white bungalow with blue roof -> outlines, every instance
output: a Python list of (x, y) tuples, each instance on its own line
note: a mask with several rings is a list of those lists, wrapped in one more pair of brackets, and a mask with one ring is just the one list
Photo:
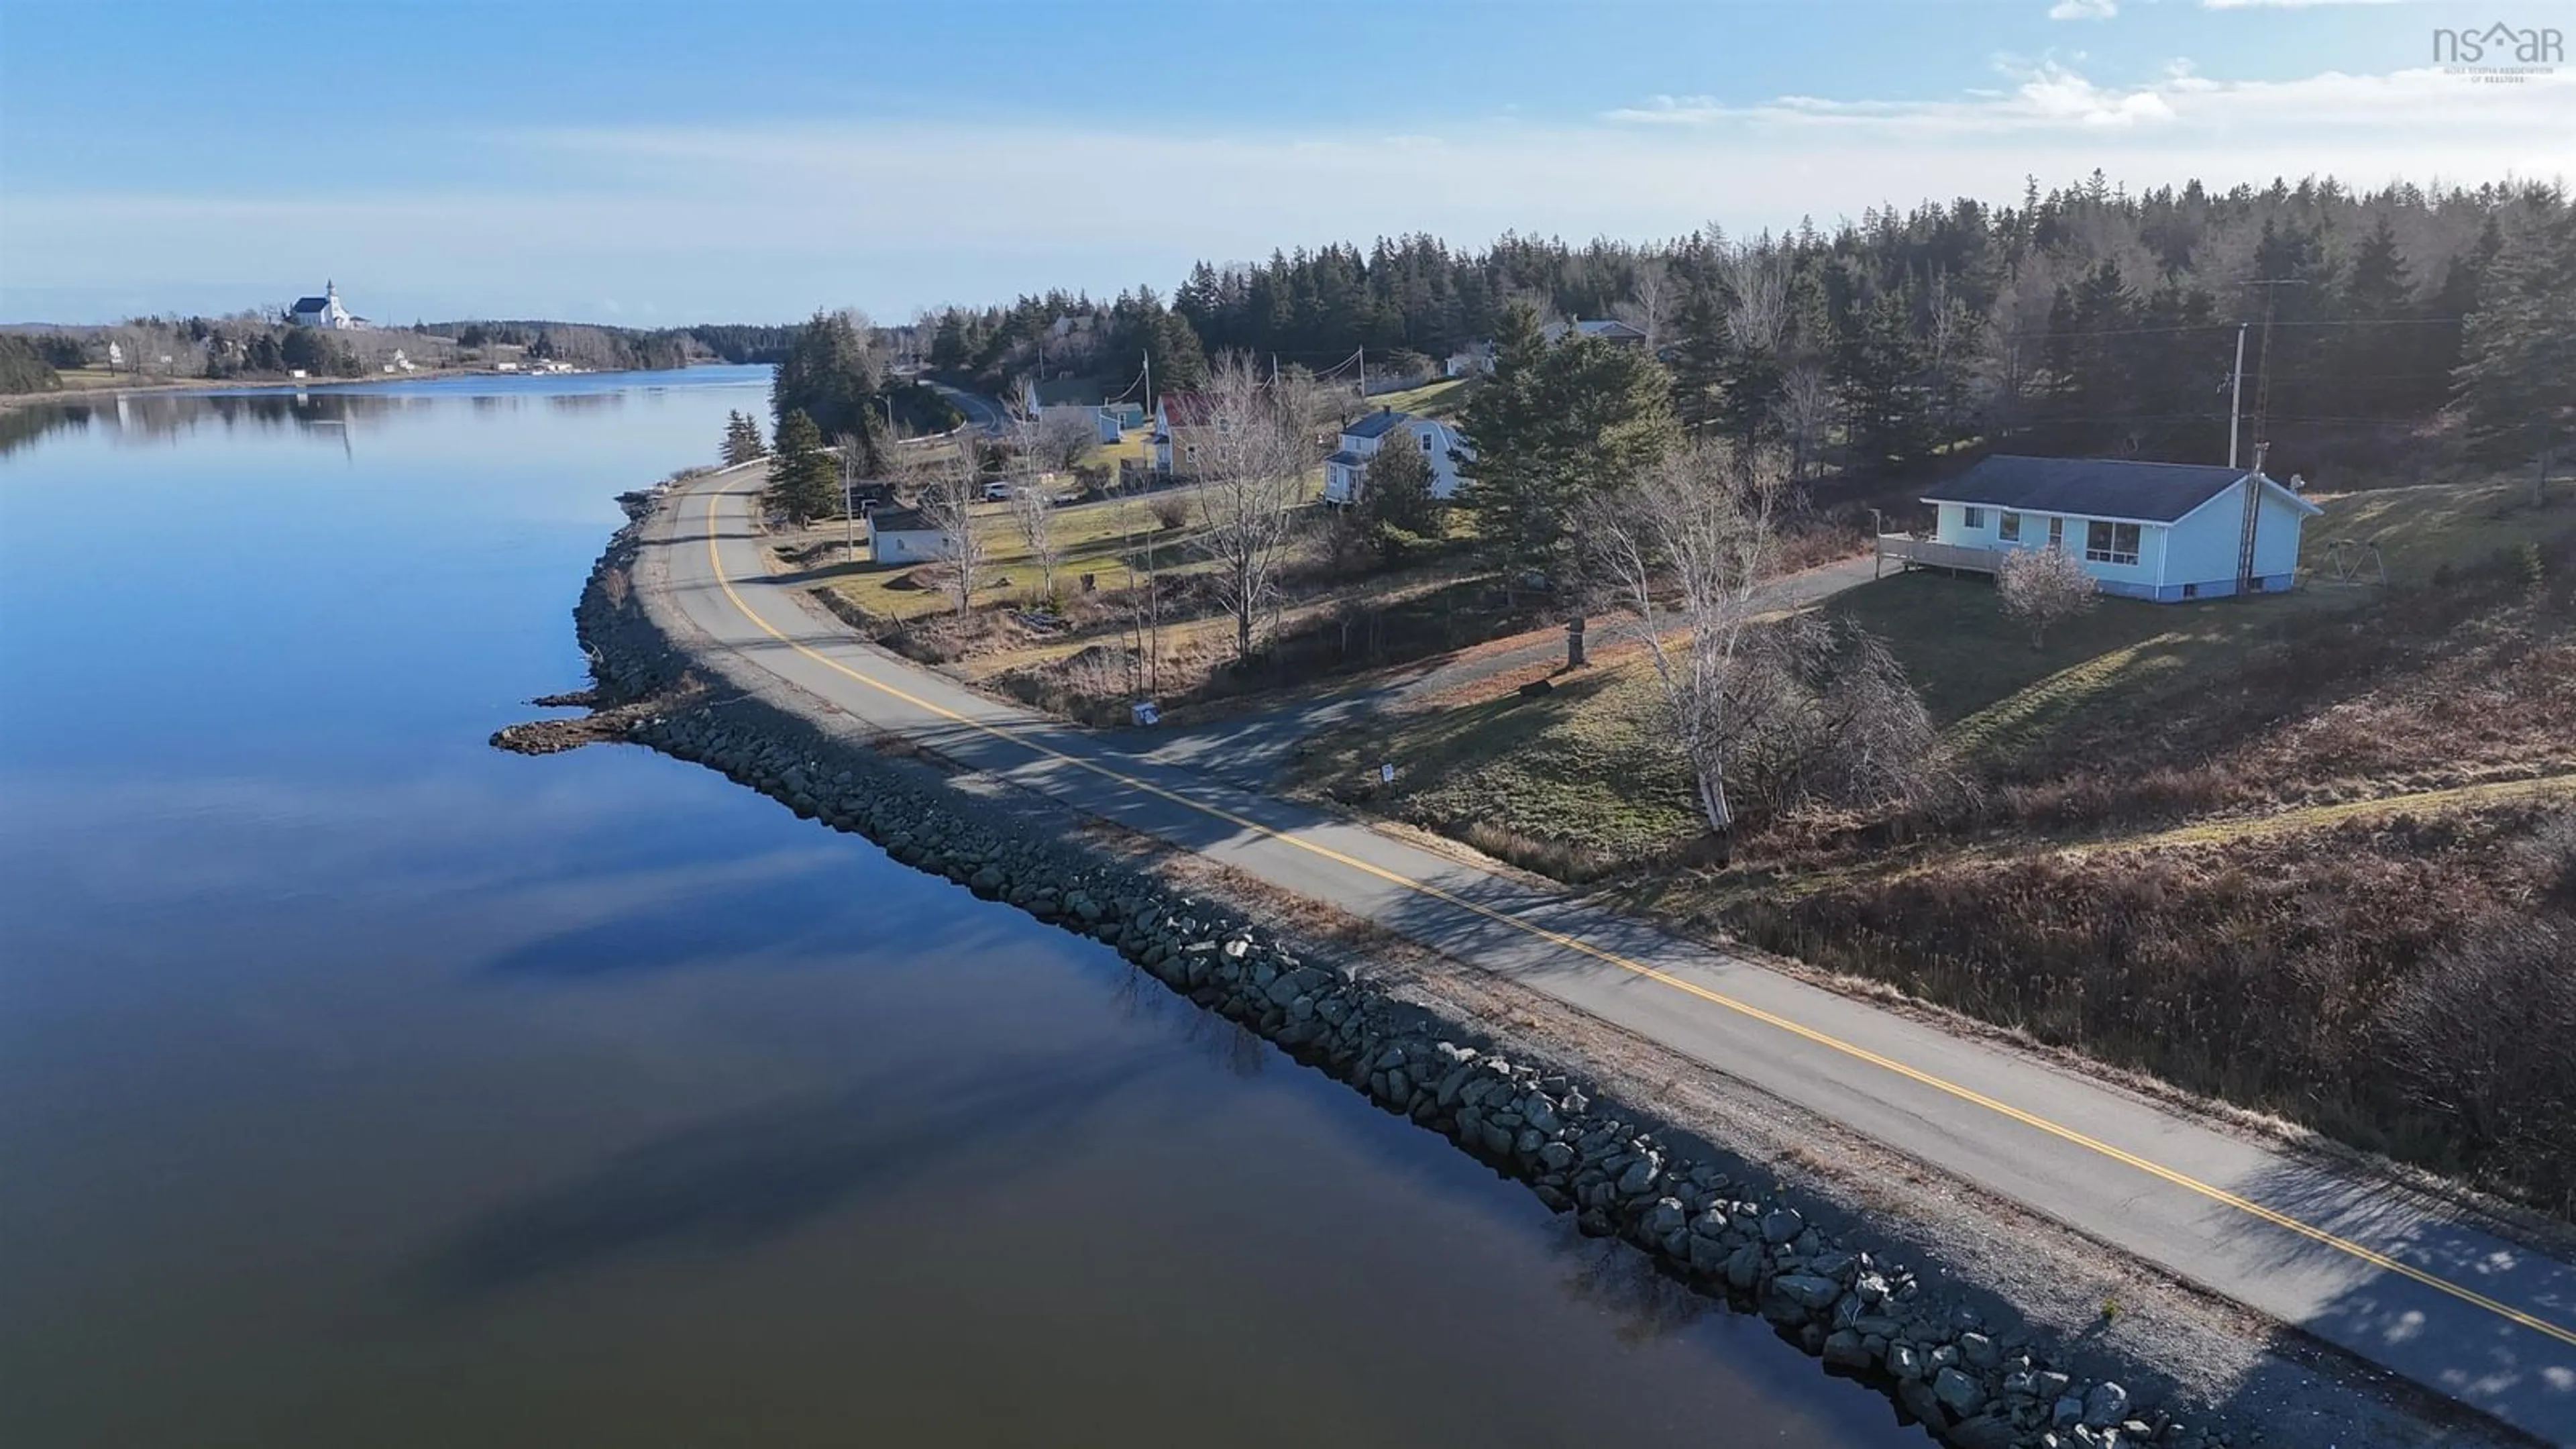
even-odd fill
[(1326, 459), (1325, 502), (1337, 505), (1355, 502), (1359, 496), (1367, 464), (1391, 438), (1420, 451), (1431, 468), (1433, 496), (1448, 500), (1458, 488), (1460, 460), (1473, 461), (1473, 452), (1455, 428), (1439, 420), (1383, 409), (1344, 426), (1335, 452)]
[(2060, 547), (2077, 559), (2104, 593), (2165, 602), (2290, 589), (2295, 582), (2302, 524), (2322, 510), (2263, 473), (2227, 467), (2106, 459), (2067, 459), (1998, 455), (1987, 458), (1922, 497), (1938, 512), (1933, 540), (1891, 536), (1880, 539), (1879, 557), (1910, 564), (1992, 573), (2007, 551)]

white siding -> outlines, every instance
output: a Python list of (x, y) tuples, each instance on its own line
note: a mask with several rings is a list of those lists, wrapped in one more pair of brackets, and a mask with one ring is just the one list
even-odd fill
[(927, 562), (943, 557), (945, 549), (945, 534), (934, 530), (881, 531), (872, 535), (871, 552), (874, 562), (881, 564)]

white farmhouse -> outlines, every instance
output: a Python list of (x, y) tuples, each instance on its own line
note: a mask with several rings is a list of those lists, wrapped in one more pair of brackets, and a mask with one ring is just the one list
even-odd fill
[(1489, 375), (1494, 371), (1496, 346), (1488, 338), (1469, 342), (1448, 356), (1443, 365), (1443, 376), (1450, 379)]
[(1982, 461), (1922, 497), (1938, 511), (1935, 537), (1928, 541), (1897, 536), (1880, 539), (1879, 557), (1916, 565), (1992, 573), (2007, 551), (2058, 547), (2078, 560), (2103, 593), (2164, 602), (2288, 590), (2295, 582), (2303, 523), (2323, 510), (2261, 473), (2229, 467), (2126, 460), (2042, 458), (1997, 454)]
[(1473, 452), (1456, 429), (1439, 420), (1383, 409), (1344, 426), (1337, 450), (1327, 458), (1324, 500), (1330, 504), (1349, 504), (1358, 499), (1368, 461), (1392, 441), (1394, 445), (1418, 449), (1431, 467), (1433, 496), (1448, 500), (1458, 488), (1460, 461), (1473, 461)]
[(1042, 382), (1032, 379), (1022, 380), (1020, 401), (1023, 412), (1041, 422), (1063, 417), (1072, 417), (1092, 429), (1099, 444), (1112, 445), (1123, 439), (1122, 415), (1104, 404), (1102, 386), (1089, 379), (1065, 378)]
[(290, 311), (290, 319), (295, 325), (333, 330), (349, 330), (358, 322), (343, 306), (338, 296), (335, 283), (326, 280), (326, 292), (320, 296), (309, 296), (298, 299)]

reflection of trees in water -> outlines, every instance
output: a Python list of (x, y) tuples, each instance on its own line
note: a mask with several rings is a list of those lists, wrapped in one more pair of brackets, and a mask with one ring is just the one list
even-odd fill
[(33, 444), (53, 431), (84, 431), (90, 422), (91, 405), (85, 402), (64, 402), (0, 409), (0, 456)]
[(1572, 1215), (1555, 1215), (1544, 1230), (1551, 1235), (1549, 1251), (1569, 1268), (1559, 1281), (1570, 1300), (1607, 1310), (1613, 1317), (1615, 1338), (1632, 1347), (1662, 1339), (1682, 1331), (1710, 1313), (1715, 1304), (1660, 1270), (1646, 1255), (1616, 1238), (1587, 1239), (1579, 1232)]
[(547, 402), (554, 410), (572, 412), (613, 410), (623, 407), (627, 395), (621, 390), (616, 391), (569, 392), (544, 395)]
[(1170, 989), (1139, 966), (1127, 965), (1112, 991), (1113, 1006), (1120, 1020), (1137, 1023), (1153, 1022), (1175, 1026), (1182, 1041), (1216, 1065), (1246, 1080), (1264, 1073), (1272, 1056), (1269, 1043), (1249, 1028), (1195, 1004)]
[[(355, 392), (270, 392), (234, 391), (188, 396), (136, 392), (100, 399), (66, 400), (0, 412), (0, 455), (24, 446), (57, 431), (83, 432), (95, 429), (114, 443), (168, 443), (210, 426), (227, 431), (298, 432), (335, 445), (345, 445), (349, 430), (394, 414), (435, 407), (437, 397)], [(478, 407), (490, 402), (516, 407), (520, 398), (476, 399)]]

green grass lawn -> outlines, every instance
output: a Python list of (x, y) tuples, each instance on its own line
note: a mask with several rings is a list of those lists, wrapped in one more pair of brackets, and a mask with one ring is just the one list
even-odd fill
[(2090, 614), (2059, 624), (2035, 650), (2024, 628), (2002, 614), (1989, 579), (1924, 573), (1894, 575), (1839, 596), (1828, 607), (1888, 641), (1935, 717), (1970, 756), (1993, 762), (2041, 746), (2061, 730), (2126, 722), (2152, 729), (2159, 704), (2182, 692), (2222, 681), (2254, 650), (2324, 613), (2364, 610), (2383, 596), (2377, 587), (2335, 584), (2328, 558), (2338, 539), (2377, 544), (2393, 585), (2428, 583), (2442, 567), (2479, 563), (2533, 536), (2535, 527), (2576, 525), (2576, 505), (2560, 502), (2545, 517), (2529, 508), (2527, 491), (2505, 483), (2388, 489), (2326, 498), (2302, 533), (2303, 588), (2289, 596), (2158, 604), (2105, 596)]
[(1380, 762), (1396, 764), (1397, 780), (1369, 795), (1370, 809), (1400, 819), (1473, 839), (1470, 824), (1609, 857), (1626, 858), (1688, 838), (1698, 830), (1689, 771), (1663, 747), (1656, 683), (1647, 668), (1634, 664), (1599, 669), (1532, 700), (1511, 691), (1455, 708), (1404, 714), (1320, 736), (1296, 767), (1296, 783), (1317, 794), (1345, 795), (1373, 780)]
[[(1191, 541), (1199, 530), (1193, 525), (1166, 531), (1152, 514), (1150, 498), (1124, 498), (1065, 507), (1056, 512), (1055, 536), (1061, 557), (1056, 572), (1059, 588), (1070, 588), (1084, 572), (1097, 575), (1103, 587), (1124, 586), (1130, 562), (1144, 563), (1143, 540), (1151, 542), (1164, 573), (1180, 573), (1207, 566), (1191, 559)], [(875, 617), (896, 620), (937, 612), (949, 606), (944, 594), (917, 586), (912, 577), (919, 565), (844, 565), (828, 561), (818, 566), (818, 576), (844, 598)], [(1035, 589), (1039, 573), (1005, 503), (976, 505), (974, 523), (985, 546), (987, 570), (1004, 578), (1013, 592)]]
[[(1999, 764), (2078, 734), (2154, 729), (2174, 700), (2227, 683), (2247, 657), (2325, 615), (2362, 613), (2384, 596), (2380, 590), (2314, 582), (2335, 539), (2377, 541), (2397, 585), (2429, 580), (2440, 567), (2483, 561), (2543, 529), (2576, 525), (2576, 502), (2560, 501), (2543, 518), (2529, 510), (2527, 489), (2501, 484), (2428, 486), (2330, 497), (2302, 534), (2307, 586), (2288, 596), (2167, 604), (2104, 597), (2093, 612), (2057, 626), (2039, 649), (1998, 604), (1991, 580), (1927, 573), (1897, 574), (1844, 593), (1824, 606), (1887, 640), (1951, 741), (1973, 762)], [(1696, 833), (1689, 777), (1663, 746), (1652, 675), (1633, 659), (1535, 701), (1510, 695), (1365, 722), (1319, 738), (1299, 772), (1302, 786), (1327, 793), (1345, 790), (1384, 759), (1400, 767), (1397, 784), (1370, 796), (1370, 809), (1464, 836), (1471, 824), (1613, 854), (1634, 854)]]
[(1367, 401), (1374, 406), (1417, 415), (1438, 418), (1451, 416), (1464, 407), (1474, 378), (1440, 379), (1416, 388), (1373, 395)]
[(2441, 567), (2474, 564), (2531, 539), (2536, 532), (2576, 526), (2576, 503), (2560, 485), (2545, 510), (2533, 508), (2527, 481), (2468, 484), (2437, 484), (2376, 490), (2322, 498), (2325, 515), (2309, 522), (2303, 534), (2302, 564), (2312, 585), (2331, 588), (2330, 554), (2337, 539), (2377, 545), (2392, 583), (2427, 583)]

